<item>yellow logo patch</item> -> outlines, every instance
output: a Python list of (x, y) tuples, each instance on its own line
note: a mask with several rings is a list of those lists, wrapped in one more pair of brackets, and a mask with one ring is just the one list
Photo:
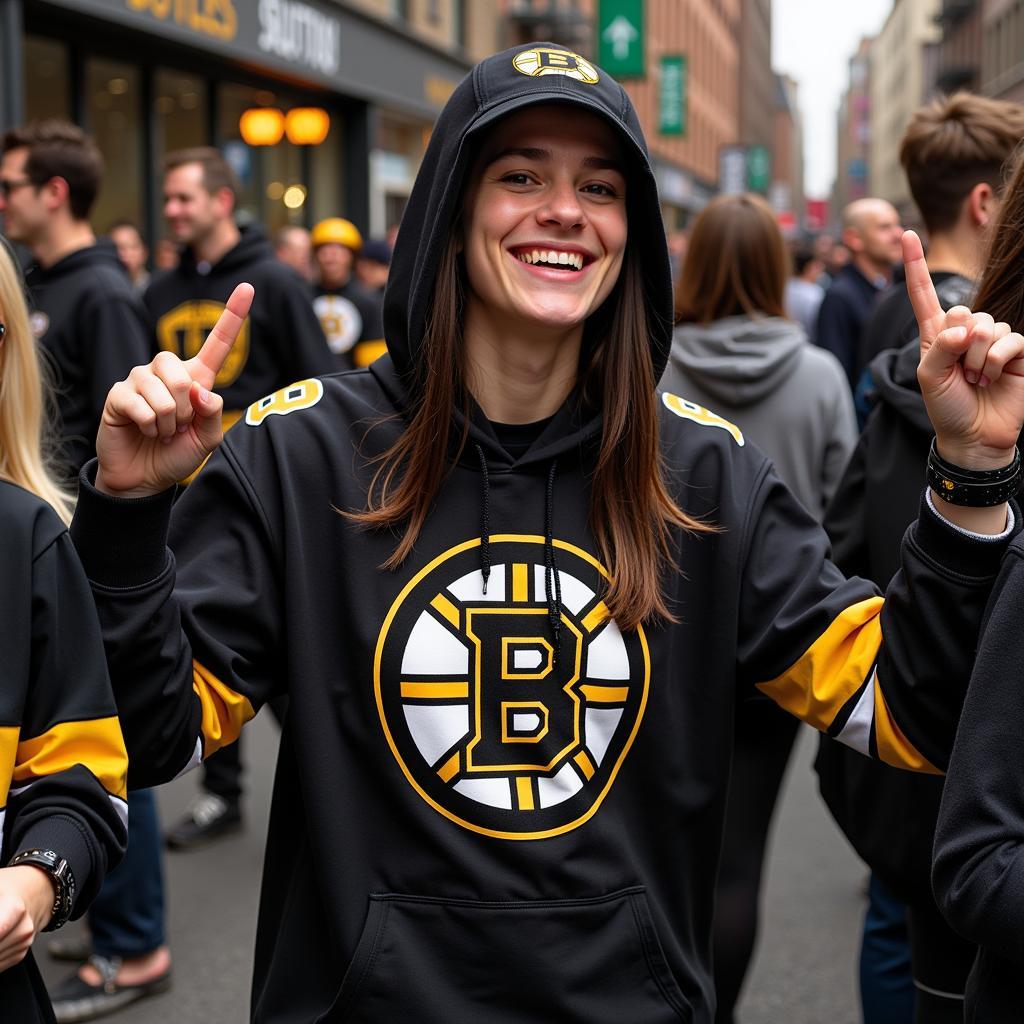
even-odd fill
[(270, 415), (286, 415), (292, 412), (309, 408), (317, 404), (323, 395), (323, 384), (315, 378), (297, 382), (257, 401), (248, 408), (245, 415), (245, 422), (251, 426), (257, 426)]
[(545, 48), (537, 48), (517, 54), (513, 61), (513, 66), (522, 74), (533, 77), (555, 74), (567, 76), (588, 84), (595, 84), (600, 80), (596, 67), (580, 55), (568, 51)]
[(677, 416), (707, 426), (717, 427), (726, 430), (741, 448), (745, 443), (744, 437), (739, 428), (729, 421), (706, 409), (694, 403), (675, 395), (668, 393), (664, 393), (662, 399), (665, 406)]

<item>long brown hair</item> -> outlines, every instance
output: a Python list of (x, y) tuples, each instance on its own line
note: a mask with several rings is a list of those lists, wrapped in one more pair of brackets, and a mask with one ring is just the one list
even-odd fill
[[(672, 567), (672, 528), (709, 533), (716, 528), (686, 514), (673, 500), (663, 479), (655, 375), (650, 348), (647, 313), (638, 254), (630, 242), (601, 335), (584, 346), (589, 354), (581, 357), (580, 377), (583, 392), (599, 404), (602, 415), (601, 441), (590, 489), (589, 524), (611, 578), (603, 601), (621, 629), (629, 630), (653, 616), (674, 620), (662, 590), (663, 574)], [(449, 454), (454, 409), (468, 409), (461, 316), (464, 292), (457, 249), (457, 229), (452, 229), (440, 263), (420, 357), (416, 362), (411, 421), (397, 442), (381, 455), (369, 491), (366, 510), (348, 515), (365, 526), (381, 529), (402, 528), (401, 539), (383, 568), (396, 569), (410, 553), (451, 464)], [(460, 453), (467, 439), (465, 431), (456, 445)]]
[(1024, 148), (1020, 148), (1008, 184), (1003, 192), (1002, 204), (990, 235), (988, 251), (973, 308), (990, 313), (996, 321), (1008, 323), (1015, 332), (1024, 332)]
[(695, 220), (684, 263), (676, 289), (676, 322), (707, 323), (733, 315), (750, 314), (785, 317), (784, 294), (789, 262), (784, 240), (769, 205), (755, 194), (718, 196), (709, 202)]

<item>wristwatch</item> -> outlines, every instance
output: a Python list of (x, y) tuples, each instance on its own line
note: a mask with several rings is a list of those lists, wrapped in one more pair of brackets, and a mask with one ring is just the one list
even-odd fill
[(75, 902), (76, 885), (73, 873), (67, 860), (51, 850), (31, 849), (20, 852), (9, 861), (8, 867), (18, 866), (28, 864), (41, 868), (50, 876), (55, 888), (55, 897), (50, 921), (43, 931), (54, 931), (62, 927), (70, 917)]

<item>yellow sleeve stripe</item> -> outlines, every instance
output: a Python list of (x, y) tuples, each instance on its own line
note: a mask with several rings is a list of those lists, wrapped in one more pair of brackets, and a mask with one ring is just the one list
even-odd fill
[(237, 740), (243, 725), (254, 717), (255, 712), (248, 699), (230, 688), (197, 661), (193, 661), (193, 689), (200, 701), (202, 709), (202, 731), (204, 743), (204, 758)]
[(0, 730), (0, 808), (5, 807), (16, 760), (18, 740), (20, 729), (16, 726), (2, 726)]
[(13, 770), (10, 777), (15, 783), (24, 784), (57, 774), (79, 764), (85, 767), (96, 777), (107, 792), (122, 799), (126, 798), (127, 755), (118, 717), (114, 716), (108, 718), (62, 723), (53, 727), (37, 737), (18, 742)]
[(358, 368), (366, 367), (388, 351), (385, 338), (361, 341), (353, 349), (353, 363)]
[(941, 771), (931, 764), (910, 742), (904, 735), (889, 711), (876, 676), (874, 684), (875, 692), (874, 728), (878, 755), (879, 759), (891, 765), (924, 773), (942, 775)]
[(820, 731), (828, 730), (838, 713), (863, 684), (870, 674), (878, 653), (882, 638), (879, 614), (883, 603), (882, 597), (873, 597), (845, 608), (794, 665), (774, 680), (757, 684), (758, 688), (783, 708)]

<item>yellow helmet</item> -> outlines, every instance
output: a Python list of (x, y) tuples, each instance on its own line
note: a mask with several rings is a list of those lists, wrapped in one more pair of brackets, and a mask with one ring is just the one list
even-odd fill
[(311, 241), (314, 248), (331, 243), (339, 244), (357, 252), (362, 248), (362, 238), (360, 232), (352, 222), (342, 218), (328, 218), (317, 223), (311, 231)]

